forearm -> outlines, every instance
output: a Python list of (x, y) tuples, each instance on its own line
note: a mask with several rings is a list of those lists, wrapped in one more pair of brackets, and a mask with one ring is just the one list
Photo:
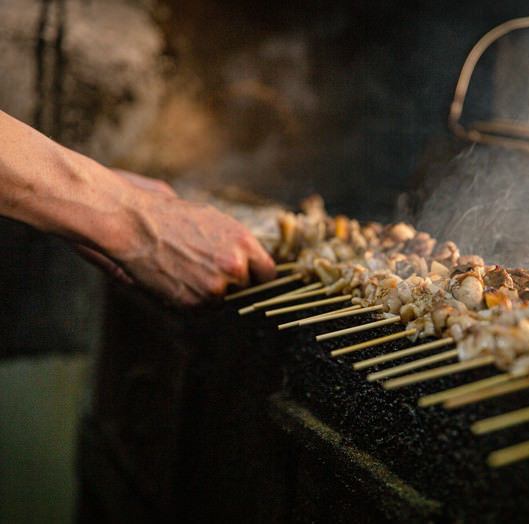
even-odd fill
[(209, 206), (196, 204), (179, 199), (173, 191), (157, 189), (145, 180), (130, 181), (88, 158), (62, 147), (26, 125), (0, 111), (0, 214), (30, 224), (43, 231), (60, 235), (83, 245), (83, 252), (100, 265), (114, 274), (116, 268), (125, 272), (128, 281), (135, 281), (174, 304), (194, 305), (225, 292), (226, 287), (231, 284), (246, 285), (251, 274), (262, 280), (272, 278), (275, 273), (273, 262), (249, 231), (230, 217)]
[(61, 146), (29, 127), (0, 111), (0, 215), (25, 222), (43, 231), (57, 234), (87, 244), (95, 245), (106, 251), (121, 250), (120, 243), (126, 241), (126, 229), (134, 227), (136, 204), (134, 200), (136, 196), (131, 184), (96, 162)]

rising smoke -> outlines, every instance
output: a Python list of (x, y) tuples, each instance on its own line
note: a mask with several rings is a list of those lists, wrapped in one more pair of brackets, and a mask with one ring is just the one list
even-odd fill
[[(475, 144), (465, 149), (445, 165), (430, 172), (428, 178), (438, 184), (435, 190), (426, 189), (430, 196), (425, 199), (417, 220), (417, 228), (426, 230), (441, 240), (454, 240), (465, 254), (477, 253), (488, 262), (514, 266), (529, 266), (529, 154), (516, 150)], [(467, 97), (466, 120), (499, 119), (508, 119), (524, 125), (529, 119), (528, 84), (529, 60), (529, 32), (524, 31), (511, 34), (501, 39), (483, 58), (475, 73), (482, 74), (477, 81), (474, 74), (474, 89)], [(469, 97), (474, 107), (468, 108)]]
[(425, 200), (417, 220), (417, 227), (430, 233), (440, 240), (454, 240), (464, 254), (478, 253), (489, 263), (495, 263), (513, 266), (529, 266), (529, 154), (493, 147), (476, 145), (466, 149), (435, 174), (435, 178), (441, 181), (433, 193)]

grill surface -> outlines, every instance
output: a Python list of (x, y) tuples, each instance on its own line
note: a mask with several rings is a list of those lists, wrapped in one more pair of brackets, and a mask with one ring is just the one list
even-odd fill
[[(410, 342), (404, 339), (356, 352), (352, 355), (334, 359), (328, 356), (331, 350), (402, 330), (402, 326), (389, 326), (321, 342), (314, 341), (318, 334), (368, 322), (378, 317), (363, 315), (283, 331), (277, 342), (285, 353), (289, 395), (339, 432), (343, 439), (343, 445), (351, 444), (368, 452), (424, 495), (442, 502), (444, 515), (450, 518), (511, 519), (518, 520), (529, 511), (529, 462), (523, 462), (495, 470), (487, 467), (486, 458), (491, 451), (528, 439), (529, 435), (526, 424), (482, 436), (474, 436), (470, 430), (471, 423), (483, 418), (529, 405), (529, 391), (523, 391), (449, 411), (439, 406), (419, 408), (416, 400), (421, 396), (490, 376), (499, 372), (491, 366), (417, 384), (394, 391), (385, 391), (380, 384), (366, 382), (366, 371), (352, 371), (352, 365), (355, 361), (411, 346)], [(233, 321), (243, 323), (245, 333), (255, 331), (258, 325), (265, 333), (276, 330), (277, 319), (237, 318), (233, 311)], [(285, 316), (285, 321), (333, 309), (328, 307)], [(414, 360), (416, 356), (398, 360), (398, 364)], [(368, 372), (386, 368), (388, 364), (370, 368)]]
[[(328, 358), (328, 350), (398, 330), (396, 326), (316, 344), (314, 335), (368, 320), (368, 316), (340, 320), (279, 332), (276, 324), (325, 309), (269, 319), (260, 313), (239, 317), (236, 309), (250, 303), (250, 299), (227, 305), (219, 311), (186, 316), (161, 315), (158, 306), (121, 292), (112, 298), (111, 309), (120, 312), (110, 331), (112, 336), (98, 366), (98, 398), (92, 418), (101, 430), (111, 433), (109, 452), (134, 487), (134, 500), (145, 500), (162, 515), (178, 516), (182, 522), (205, 522), (220, 518), (230, 521), (283, 522), (349, 522), (353, 516), (364, 521), (423, 522), (427, 520), (496, 522), (501, 521), (522, 522), (529, 509), (529, 462), (523, 462), (495, 470), (485, 465), (488, 452), (528, 438), (527, 428), (522, 426), (480, 437), (473, 436), (468, 427), (475, 420), (529, 404), (529, 393), (522, 392), (448, 412), (438, 407), (423, 409), (416, 405), (419, 396), (494, 374), (493, 368), (472, 371), (393, 391), (384, 391), (380, 385), (366, 382), (364, 372), (351, 371), (352, 362), (409, 345), (401, 340), (335, 360)], [(363, 465), (375, 472), (388, 471), (418, 495), (418, 506), (404, 498), (395, 504), (395, 489), (385, 490), (373, 480), (377, 475), (364, 475), (349, 459), (353, 454), (370, 457)], [(85, 474), (91, 493), (97, 492), (99, 471)], [(301, 430), (306, 418), (321, 422), (319, 431)], [(430, 503), (439, 503), (440, 510), (429, 513)], [(272, 424), (270, 412), (281, 425)]]
[[(291, 395), (340, 432), (344, 440), (370, 453), (422, 493), (443, 502), (445, 514), (451, 518), (475, 516), (520, 518), (520, 513), (529, 511), (528, 493), (529, 463), (520, 463), (497, 471), (486, 466), (486, 457), (490, 451), (527, 439), (529, 433), (523, 425), (476, 438), (470, 431), (470, 424), (476, 420), (529, 405), (529, 392), (522, 392), (468, 406), (459, 410), (447, 411), (439, 406), (424, 409), (417, 407), (417, 400), (420, 396), (490, 376), (497, 372), (492, 367), (463, 373), (406, 387), (396, 391), (385, 391), (379, 384), (368, 383), (365, 378), (366, 372), (352, 371), (351, 366), (354, 361), (410, 346), (409, 341), (400, 340), (358, 352), (354, 355), (333, 360), (328, 357), (330, 350), (397, 331), (403, 327), (392, 326), (344, 337), (323, 343), (314, 342), (315, 334), (361, 323), (368, 318), (323, 323), (316, 328), (308, 329), (304, 328), (292, 333), (281, 342), (288, 348), (289, 390)], [(368, 369), (373, 372), (387, 365)], [(398, 362), (412, 361), (413, 356)]]

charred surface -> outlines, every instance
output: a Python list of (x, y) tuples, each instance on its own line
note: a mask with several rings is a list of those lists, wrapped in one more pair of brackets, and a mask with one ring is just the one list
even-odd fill
[[(239, 317), (235, 310), (252, 302), (251, 298), (217, 310), (183, 316), (170, 311), (161, 316), (158, 307), (140, 297), (116, 294), (110, 308), (121, 313), (110, 324), (112, 334), (98, 366), (98, 398), (91, 421), (113, 436), (106, 443), (106, 454), (112, 456), (129, 485), (121, 502), (125, 509), (127, 497), (149, 501), (152, 514), (187, 522), (236, 521), (283, 522), (418, 521), (502, 521), (521, 522), (529, 507), (527, 495), (528, 462), (493, 471), (485, 464), (488, 452), (528, 438), (525, 426), (476, 438), (468, 428), (476, 420), (528, 404), (529, 393), (518, 393), (449, 412), (439, 407), (424, 409), (416, 407), (419, 396), (494, 374), (494, 368), (485, 368), (389, 392), (365, 380), (366, 372), (353, 372), (352, 362), (410, 345), (405, 339), (336, 359), (329, 359), (329, 350), (400, 329), (394, 326), (316, 344), (314, 335), (369, 320), (367, 316), (331, 321), (311, 326), (279, 332), (276, 324), (322, 310), (268, 319), (261, 313)], [(97, 475), (93, 471), (84, 493), (97, 493)], [(90, 439), (83, 439), (88, 447), (80, 456), (91, 454)], [(93, 499), (86, 499), (85, 506), (94, 505)]]

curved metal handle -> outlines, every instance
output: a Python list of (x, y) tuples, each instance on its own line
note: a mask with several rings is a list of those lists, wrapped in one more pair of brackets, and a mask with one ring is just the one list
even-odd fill
[[(465, 100), (472, 75), (479, 59), (488, 48), (501, 37), (515, 30), (529, 28), (529, 16), (510, 20), (494, 28), (485, 34), (474, 46), (467, 57), (462, 68), (456, 87), (450, 110), (448, 123), (454, 134), (460, 138), (474, 142), (478, 142), (529, 151), (529, 143), (523, 139), (529, 137), (529, 122), (527, 126), (510, 120), (495, 120), (488, 122), (477, 122), (467, 129), (460, 122)], [(510, 134), (511, 138), (502, 137), (491, 133)]]

